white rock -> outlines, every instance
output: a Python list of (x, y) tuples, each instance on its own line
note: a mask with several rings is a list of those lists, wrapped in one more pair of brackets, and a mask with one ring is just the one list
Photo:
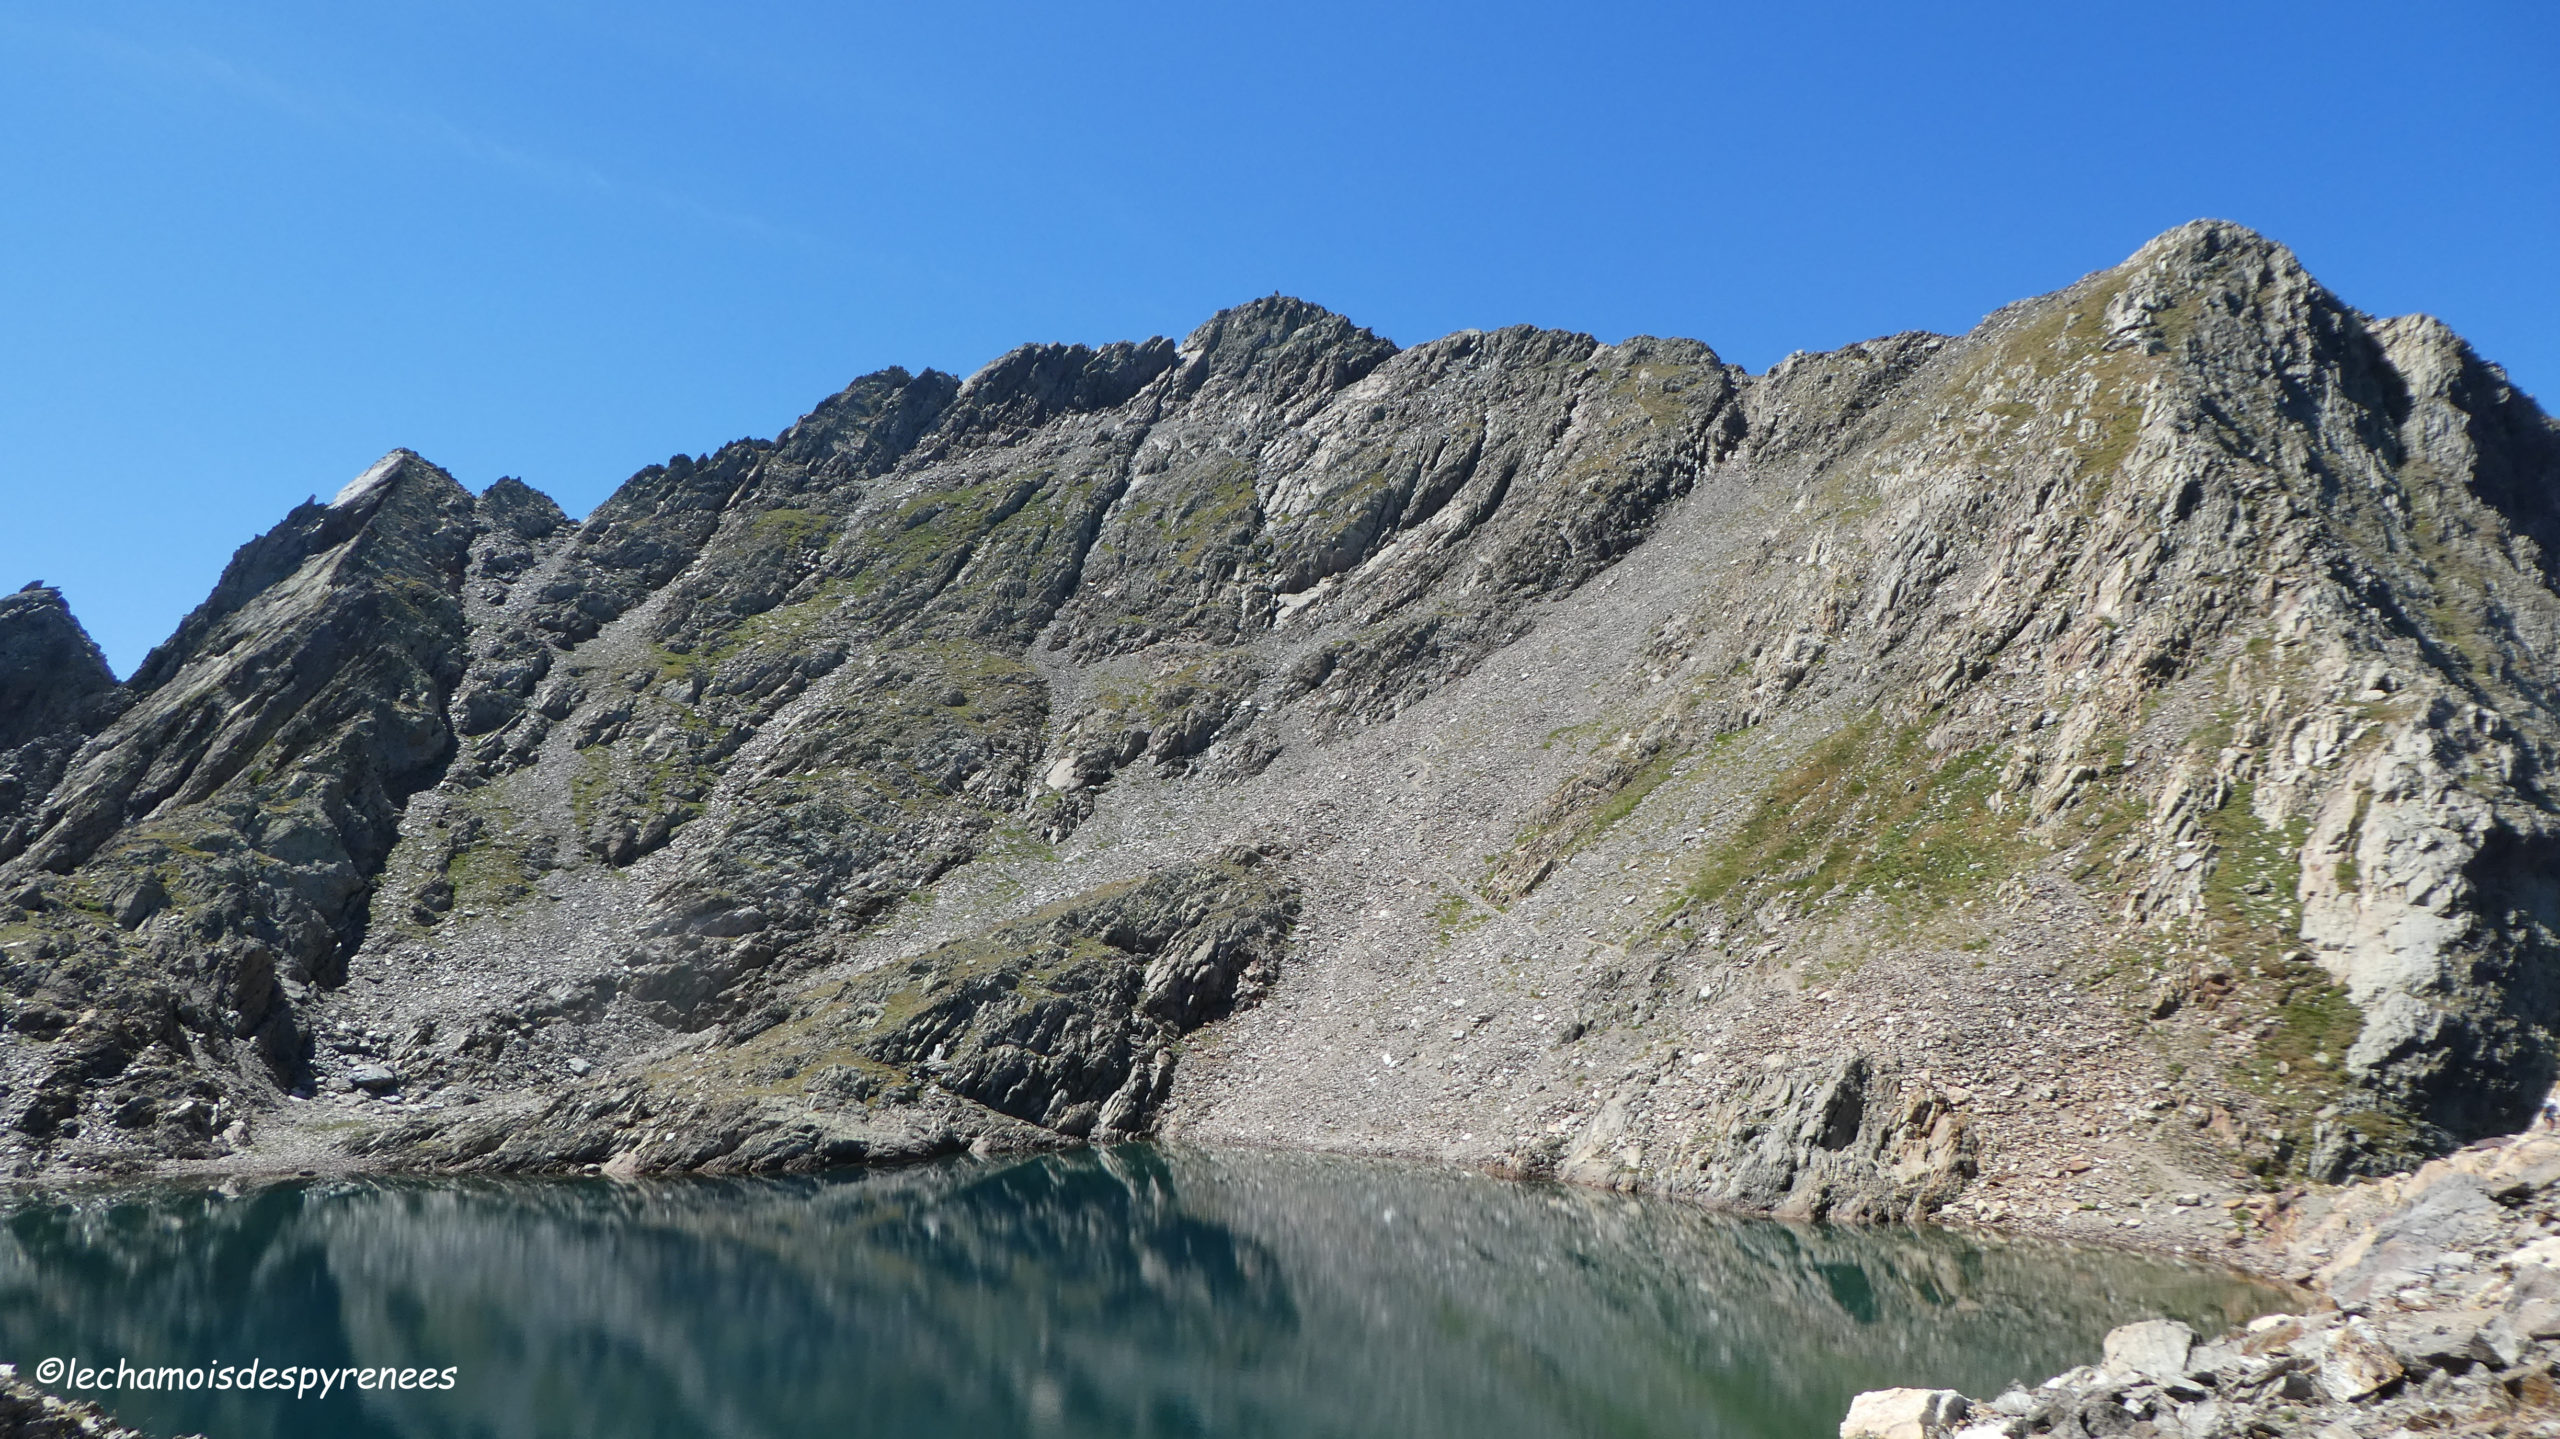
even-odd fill
[(2190, 1439), (2208, 1439), (2234, 1431), (2224, 1423), (2227, 1406), (2213, 1398), (2177, 1407), (2173, 1421), (2178, 1428), (2169, 1432), (2182, 1431)]
[(2525, 1265), (2536, 1265), (2560, 1270), (2560, 1236), (2551, 1236), (2536, 1240), (2517, 1249), (2499, 1261), (2502, 1266), (2513, 1268)]
[(2330, 1335), (2318, 1368), (2319, 1383), (2333, 1398), (2344, 1401), (2358, 1400), (2401, 1378), (2405, 1370), (2390, 1350), (2359, 1321), (2354, 1321)]
[(2150, 1320), (2122, 1326), (2110, 1332), (2104, 1340), (2104, 1367), (2113, 1372), (2142, 1374), (2161, 1379), (2181, 1378), (2197, 1337), (2191, 1327), (2174, 1320)]
[(1952, 1389), (1891, 1388), (1857, 1394), (1839, 1430), (1840, 1439), (1928, 1439), (1964, 1417), (1969, 1407), (1965, 1398)]
[(346, 507), (369, 497), (372, 492), (386, 485), (409, 455), (408, 451), (396, 449), (384, 456), (347, 484), (336, 494), (331, 503), (332, 508)]

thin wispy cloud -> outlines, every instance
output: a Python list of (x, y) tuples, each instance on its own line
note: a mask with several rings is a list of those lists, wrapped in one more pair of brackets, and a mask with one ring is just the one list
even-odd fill
[(14, 18), (0, 20), (0, 31), (22, 46), (41, 43), (59, 54), (82, 56), (134, 78), (218, 93), (323, 133), (371, 135), (380, 141), (448, 153), (557, 194), (651, 209), (705, 226), (821, 255), (842, 256), (844, 247), (804, 229), (703, 199), (680, 188), (613, 174), (585, 161), (546, 153), (488, 133), (433, 110), (388, 104), (341, 89), (292, 83), (262, 69), (194, 44), (148, 45), (96, 28), (40, 25)]

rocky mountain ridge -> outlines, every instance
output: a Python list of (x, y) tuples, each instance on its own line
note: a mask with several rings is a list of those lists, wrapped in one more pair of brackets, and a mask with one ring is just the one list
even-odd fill
[(1695, 342), (1503, 329), (1399, 348), (1320, 308), (1275, 297), (1223, 313), (1180, 343), (1024, 347), (967, 379), (891, 370), (860, 379), (782, 434), (646, 468), (582, 523), (512, 479), (476, 496), (405, 450), (241, 549), (207, 603), (120, 685), (49, 590), (0, 602), (0, 966), (10, 996), (0, 1106), (21, 1171), (153, 1165), (767, 1170), (1142, 1133), (1416, 1155), (1811, 1215), (1955, 1214), (2084, 1229), (2140, 1198), (2389, 1171), (2522, 1123), (2554, 1075), (2553, 676), (2560, 428), (2434, 320), (2360, 315), (2263, 237), (2203, 221), (1960, 337), (1900, 335), (1746, 374)]

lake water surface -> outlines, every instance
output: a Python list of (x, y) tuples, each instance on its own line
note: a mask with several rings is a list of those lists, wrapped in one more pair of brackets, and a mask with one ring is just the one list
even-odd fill
[(2090, 1360), (2110, 1326), (2163, 1314), (2215, 1329), (2283, 1301), (2226, 1273), (2113, 1253), (1930, 1231), (1821, 1229), (1720, 1217), (1677, 1204), (1387, 1164), (1290, 1154), (1132, 1147), (809, 1179), (651, 1182), (306, 1181), (227, 1194), (208, 1188), (130, 1188), (19, 1198), (0, 1221), (0, 1356), (30, 1376), (45, 1356), (134, 1365), (455, 1366), (453, 1389), (303, 1397), (205, 1391), (95, 1395), (130, 1423), (237, 1439), (259, 1436), (1422, 1436), (1829, 1436), (1855, 1391), (1895, 1384), (1951, 1384), (1978, 1395)]

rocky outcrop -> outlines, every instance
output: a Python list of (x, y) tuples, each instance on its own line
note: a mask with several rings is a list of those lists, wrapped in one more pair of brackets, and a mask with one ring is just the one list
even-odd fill
[(1732, 1107), (1700, 1126), (1702, 1141), (1694, 1161), (1702, 1196), (1724, 1206), (1812, 1219), (1860, 1220), (1929, 1213), (1956, 1194), (1975, 1173), (1974, 1144), (1964, 1119), (1946, 1099), (1926, 1086), (1888, 1083), (1864, 1055), (1829, 1062), (1817, 1070), (1772, 1076)]
[[(2560, 1335), (2560, 1138), (2538, 1133), (2432, 1162), (2404, 1179), (2369, 1182), (2290, 1210), (2282, 1223), (2283, 1260), (2312, 1284), (2315, 1303), (2299, 1314), (2271, 1313), (2211, 1339), (2172, 1319), (2142, 1320), (2109, 1333), (2101, 1361), (1976, 1404), (1948, 1391), (1896, 1390), (1862, 1396), (1840, 1432), (1885, 1434), (1879, 1416), (1909, 1424), (1913, 1438), (2018, 1439), (2033, 1435), (2157, 1435), (2209, 1439), (2271, 1433), (2364, 1434), (2431, 1432), (2541, 1434), (2560, 1424), (2560, 1389), (2552, 1382)], [(1937, 1401), (1924, 1409), (1907, 1398), (1925, 1393)]]
[[(787, 1007), (777, 1006), (686, 1061), (628, 1081), (598, 1074), (537, 1108), (518, 1103), (410, 1122), (358, 1141), (358, 1150), (399, 1165), (504, 1172), (594, 1163), (621, 1175), (664, 1171), (787, 1172), (848, 1163), (910, 1161), (959, 1151), (1013, 1151), (1148, 1133), (1175, 1069), (1180, 1038), (1259, 996), (1277, 976), (1297, 901), (1259, 850), (1234, 848), (1209, 863), (1179, 866), (1064, 902)], [(733, 911), (696, 920), (693, 931), (712, 938), (756, 932), (764, 916)], [(374, 1065), (349, 1082), (375, 1090), (397, 1085), (397, 1073)]]
[(145, 1431), (116, 1423), (112, 1416), (93, 1403), (59, 1398), (11, 1375), (0, 1374), (0, 1435), (8, 1439), (153, 1439)]
[(1955, 1196), (1976, 1173), (1976, 1142), (1963, 1115), (1931, 1084), (1860, 1052), (1807, 1065), (1772, 1064), (1755, 1080), (1738, 1086), (1710, 1111), (1680, 1126), (1695, 1136), (1663, 1162), (1648, 1165), (1646, 1125), (1625, 1094), (1610, 1098), (1588, 1126), (1560, 1125), (1496, 1163), (1500, 1172), (1604, 1186), (1669, 1188), (1718, 1207), (1806, 1220), (1851, 1222), (1926, 1216)]
[(1173, 1070), (1171, 1047), (1182, 1035), (1258, 996), (1276, 975), (1294, 910), (1293, 896), (1248, 871), (1263, 859), (1253, 850), (1236, 850), (1219, 865), (1163, 872), (929, 952), (901, 975), (875, 979), (840, 998), (854, 1005), (855, 1032), (830, 1037), (869, 1059), (929, 1075), (937, 1085), (1002, 1113), (1072, 1136), (1145, 1133)]
[(1897, 335), (1745, 375), (1696, 342), (1509, 328), (1398, 347), (1315, 305), (1272, 297), (1220, 314), (1180, 341), (1019, 348), (967, 378), (890, 369), (857, 380), (784, 432), (646, 468), (582, 522), (512, 479), (475, 498), (405, 452), (243, 549), (206, 605), (122, 687), (103, 674), (51, 598), (0, 610), (0, 676), (64, 675), (9, 715), (0, 935), (15, 1018), (0, 1051), (17, 1160), (32, 1167), (285, 1154), (337, 1134), (374, 1164), (772, 1168), (1139, 1131), (1412, 1154), (1814, 1216), (1953, 1213), (2061, 1228), (2169, 1222), (2144, 1202), (2394, 1170), (2520, 1124), (2555, 1071), (2553, 804), (2560, 430), (2440, 324), (2357, 313), (2266, 238), (2205, 221), (1961, 336)]
[(123, 695), (99, 650), (67, 609), (58, 590), (36, 583), (0, 599), (0, 862), (23, 851), (32, 833), (32, 812), (57, 783), (73, 752), (117, 714)]

